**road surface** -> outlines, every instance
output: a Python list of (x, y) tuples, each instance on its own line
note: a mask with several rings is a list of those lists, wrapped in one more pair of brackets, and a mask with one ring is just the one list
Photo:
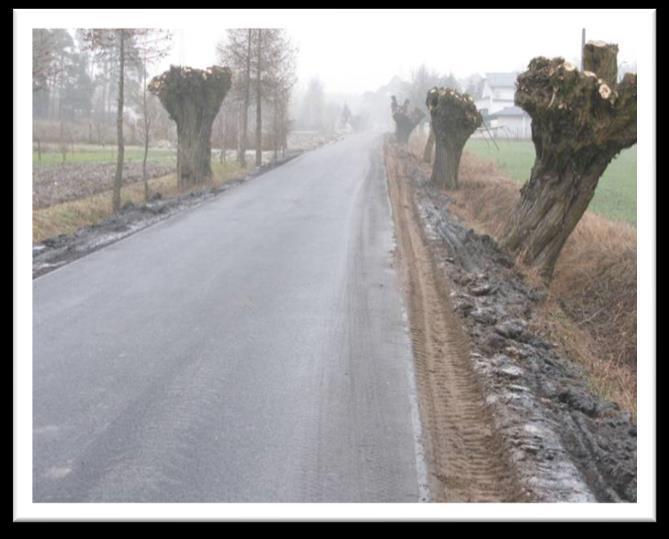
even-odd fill
[(353, 136), (303, 155), (194, 209), (180, 214), (34, 280), (33, 499), (38, 502), (413, 502), (426, 498), (410, 344), (393, 262), (394, 239), (378, 133)]

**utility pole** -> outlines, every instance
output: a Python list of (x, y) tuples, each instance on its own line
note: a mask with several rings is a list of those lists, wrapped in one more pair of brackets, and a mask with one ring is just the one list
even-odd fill
[(581, 51), (581, 64), (580, 68), (582, 72), (584, 68), (583, 57), (583, 51), (585, 46), (586, 40), (586, 30), (584, 27), (582, 30)]

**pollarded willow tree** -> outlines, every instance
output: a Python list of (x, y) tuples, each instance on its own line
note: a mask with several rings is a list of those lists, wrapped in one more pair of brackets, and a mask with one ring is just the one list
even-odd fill
[(451, 189), (458, 189), (458, 175), (459, 165), (463, 149), (467, 140), (482, 123), (482, 118), (476, 107), (472, 98), (467, 94), (462, 94), (451, 88), (435, 88), (427, 93), (426, 104), (431, 116), (431, 123), (435, 138), (435, 154), (431, 180), (438, 185)]
[(433, 148), (435, 144), (435, 138), (434, 131), (431, 124), (429, 126), (429, 131), (428, 138), (425, 145), (423, 153), (423, 161), (427, 163), (431, 163), (433, 156)]
[(398, 105), (397, 101), (395, 96), (391, 96), (391, 110), (393, 119), (396, 125), (396, 130), (395, 135), (397, 141), (404, 144), (408, 143), (409, 136), (415, 127), (421, 122), (425, 115), (421, 110), (416, 107), (411, 111), (409, 111), (409, 101), (407, 98), (402, 106)]
[(515, 103), (529, 113), (532, 120), (532, 137), (536, 154), (529, 180), (521, 189), (521, 198), (508, 222), (501, 242), (503, 247), (516, 255), (525, 263), (536, 268), (546, 281), (551, 277), (561, 249), (587, 208), (600, 178), (610, 162), (621, 150), (635, 144), (637, 139), (636, 118), (636, 73), (627, 73), (617, 85), (617, 46), (598, 42), (589, 42), (584, 49), (582, 73), (562, 58), (547, 59), (543, 57), (533, 58), (526, 71), (518, 77)]
[(169, 70), (154, 78), (149, 85), (149, 90), (157, 96), (177, 126), (178, 147), (177, 154), (177, 179), (179, 188), (183, 189), (195, 184), (207, 182), (211, 179), (211, 138), (212, 124), (231, 85), (231, 71), (226, 67), (212, 66), (204, 70), (178, 66), (171, 66)]

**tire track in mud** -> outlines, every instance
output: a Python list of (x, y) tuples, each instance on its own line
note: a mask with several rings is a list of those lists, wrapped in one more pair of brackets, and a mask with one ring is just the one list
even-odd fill
[(502, 502), (521, 501), (520, 491), (495, 436), (492, 419), (487, 411), (481, 390), (469, 360), (467, 337), (450, 307), (448, 286), (438, 276), (416, 219), (414, 202), (403, 163), (386, 154), (386, 168), (398, 243), (398, 260), (407, 299), (422, 419), (426, 427), (432, 496), (434, 501), (455, 502)]

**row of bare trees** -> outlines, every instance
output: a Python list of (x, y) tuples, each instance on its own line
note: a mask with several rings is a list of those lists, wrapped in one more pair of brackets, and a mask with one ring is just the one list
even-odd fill
[[(263, 136), (263, 111), (269, 107), (274, 155), (276, 159), (280, 146), (285, 154), (289, 126), (288, 111), (291, 89), (295, 82), (295, 50), (283, 29), (230, 29), (217, 47), (218, 62), (227, 66), (211, 66), (205, 70), (173, 65), (169, 70), (152, 79), (148, 89), (156, 95), (177, 125), (177, 178), (179, 189), (209, 181), (212, 176), (211, 161), (211, 137), (214, 126), (219, 126), (223, 157), (227, 148), (229, 123), (225, 119), (238, 109), (238, 161), (241, 166), (246, 166), (246, 153), (248, 145), (248, 116), (252, 98), (255, 109), (255, 166), (262, 166)], [(227, 95), (233, 96), (227, 101), (228, 107), (221, 107)]]
[[(636, 73), (628, 73), (618, 82), (617, 45), (590, 41), (584, 47), (582, 72), (561, 57), (550, 59), (539, 57), (532, 59), (526, 71), (519, 75), (516, 83), (515, 104), (525, 110), (532, 118), (532, 139), (535, 149), (535, 161), (528, 180), (521, 189), (519, 202), (509, 218), (500, 242), (503, 248), (537, 271), (546, 280), (550, 280), (558, 257), (567, 239), (585, 212), (593, 196), (599, 180), (613, 158), (622, 150), (636, 144)], [(457, 189), (459, 162), (466, 141), (481, 124), (481, 117), (471, 96), (450, 88), (434, 88), (427, 93), (426, 104), (431, 118), (431, 135), (426, 145), (425, 156), (429, 156), (432, 140), (436, 146), (431, 180), (442, 188)], [(400, 108), (393, 95), (391, 106), (398, 141), (406, 143), (410, 132), (419, 122), (418, 112), (408, 113), (408, 101)]]
[(280, 151), (285, 152), (287, 148), (287, 138), (290, 127), (289, 111), (291, 91), (296, 81), (295, 68), (296, 49), (284, 29), (258, 28), (227, 29), (226, 36), (217, 44), (217, 55), (219, 63), (230, 67), (234, 75), (227, 110), (237, 109), (239, 121), (237, 153), (239, 165), (246, 166), (246, 153), (249, 146), (249, 111), (252, 104), (255, 110), (255, 165), (262, 165), (263, 135), (263, 118), (269, 119), (271, 146), (275, 159)]
[[(141, 137), (144, 148), (143, 171), (145, 200), (149, 198), (148, 181), (146, 167), (152, 128), (167, 118), (175, 121), (182, 140), (186, 140), (184, 132), (187, 121), (182, 116), (178, 121), (176, 109), (168, 104), (156, 83), (153, 92), (147, 92), (149, 67), (166, 56), (171, 46), (171, 34), (167, 30), (139, 29), (80, 29), (73, 34), (63, 29), (36, 29), (33, 33), (33, 89), (36, 105), (35, 118), (59, 122), (61, 132), (55, 138), (66, 148), (74, 141), (70, 131), (73, 120), (89, 118), (89, 143), (94, 123), (97, 131), (109, 123), (110, 97), (115, 98), (116, 168), (113, 185), (112, 205), (114, 213), (120, 209), (125, 140), (124, 127), (128, 125), (127, 110), (129, 93), (132, 112), (139, 115)], [(177, 166), (180, 185), (184, 186), (194, 181), (206, 181), (211, 175), (210, 165), (193, 162), (193, 152), (210, 155), (210, 138), (212, 130), (222, 149), (221, 159), (225, 159), (225, 149), (235, 143), (239, 165), (246, 166), (246, 153), (249, 146), (249, 113), (252, 106), (255, 113), (255, 164), (262, 165), (262, 151), (268, 147), (274, 151), (274, 158), (287, 151), (287, 139), (291, 125), (289, 109), (292, 89), (296, 81), (295, 72), (296, 50), (284, 29), (229, 29), (216, 50), (219, 63), (230, 67), (231, 88), (228, 99), (221, 103), (229, 90), (225, 88), (216, 106), (207, 108), (206, 121), (197, 120), (203, 129), (197, 136), (205, 141), (191, 141), (190, 150), (185, 153), (185, 144), (180, 144), (177, 153)], [(205, 80), (215, 66), (207, 70), (172, 71), (172, 84), (165, 84), (162, 89), (169, 87), (172, 94), (187, 71), (191, 82)], [(197, 96), (185, 95), (195, 87), (180, 87), (187, 100)], [(205, 110), (198, 106), (190, 112), (200, 114)], [(41, 150), (40, 137), (37, 133), (37, 147)], [(77, 105), (67, 107), (73, 100)]]
[(157, 61), (166, 55), (169, 47), (170, 34), (161, 30), (147, 29), (95, 29), (79, 30), (80, 34), (88, 49), (100, 59), (112, 58), (118, 60), (118, 81), (116, 114), (117, 142), (117, 160), (113, 188), (112, 208), (114, 212), (118, 212), (121, 205), (121, 192), (124, 156), (124, 135), (123, 131), (124, 121), (125, 94), (124, 89), (127, 65), (132, 64), (137, 67), (142, 76), (142, 112), (144, 123), (144, 142), (143, 175), (145, 197), (148, 201), (148, 179), (146, 173), (146, 163), (149, 145), (149, 133), (151, 122), (147, 101), (146, 86), (147, 70), (148, 64)]
[[(63, 29), (34, 29), (33, 34), (33, 87), (35, 120), (55, 120), (59, 123), (58, 143), (65, 162), (67, 147), (75, 141), (71, 131), (73, 123), (79, 120), (88, 121), (88, 142), (93, 142), (93, 124), (98, 134), (97, 141), (105, 143), (100, 131), (109, 123), (110, 97), (115, 96), (116, 157), (117, 161), (113, 186), (112, 205), (115, 212), (120, 209), (122, 176), (124, 157), (124, 125), (128, 124), (126, 96), (130, 95), (133, 108), (141, 118), (141, 133), (144, 147), (143, 172), (145, 196), (148, 200), (148, 181), (146, 167), (151, 129), (160, 114), (160, 108), (146, 96), (146, 83), (149, 66), (165, 56), (170, 48), (171, 36), (169, 32), (153, 29), (80, 29), (73, 35)], [(42, 126), (36, 123), (35, 137), (40, 151)], [(98, 112), (94, 114), (93, 101), (97, 95)], [(132, 82), (130, 92), (125, 86)]]

